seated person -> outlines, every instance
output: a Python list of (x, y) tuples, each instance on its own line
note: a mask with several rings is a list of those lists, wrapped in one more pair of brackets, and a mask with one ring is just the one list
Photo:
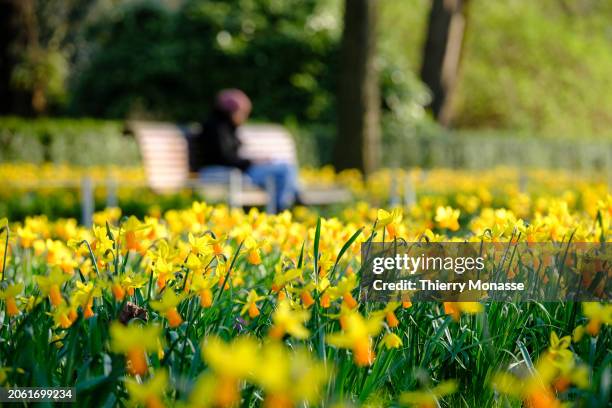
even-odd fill
[(191, 166), (200, 173), (201, 178), (213, 177), (220, 172), (226, 173), (230, 168), (238, 168), (250, 178), (253, 183), (261, 187), (265, 187), (266, 182), (271, 176), (275, 183), (275, 202), (277, 210), (283, 210), (294, 204), (298, 192), (297, 187), (297, 171), (294, 165), (284, 162), (269, 160), (255, 162), (238, 156), (240, 141), (237, 135), (237, 128), (245, 122), (250, 114), (252, 105), (250, 100), (245, 93), (237, 89), (229, 89), (221, 91), (217, 96), (211, 116), (203, 123), (201, 133), (192, 138), (190, 145)]

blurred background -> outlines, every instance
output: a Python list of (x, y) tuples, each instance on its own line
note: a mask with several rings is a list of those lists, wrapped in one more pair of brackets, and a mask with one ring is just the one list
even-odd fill
[[(134, 139), (123, 134), (125, 120), (137, 119), (186, 123), (205, 119), (217, 90), (228, 87), (242, 88), (253, 100), (252, 122), (280, 123), (289, 129), (296, 142), (301, 167), (332, 165), (338, 170), (356, 168), (368, 175), (380, 168), (436, 168), (486, 169), (499, 166), (564, 169), (609, 178), (612, 165), (612, 2), (593, 0), (509, 0), (498, 2), (480, 0), (4, 0), (0, 1), (0, 162), (5, 163), (52, 163), (79, 166), (139, 166), (139, 150)], [(3, 178), (20, 178), (18, 167), (5, 167)], [(33, 178), (41, 171), (30, 168)]]

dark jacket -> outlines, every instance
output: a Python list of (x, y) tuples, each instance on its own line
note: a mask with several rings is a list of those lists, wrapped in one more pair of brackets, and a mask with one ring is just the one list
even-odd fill
[(240, 146), (240, 142), (237, 136), (237, 131), (236, 127), (228, 116), (222, 112), (214, 111), (210, 118), (202, 123), (202, 129), (200, 133), (192, 136), (189, 140), (189, 148), (190, 166), (192, 171), (197, 171), (203, 167), (211, 165), (218, 165), (235, 167), (245, 171), (251, 164), (251, 160), (243, 159), (238, 157), (238, 150)]

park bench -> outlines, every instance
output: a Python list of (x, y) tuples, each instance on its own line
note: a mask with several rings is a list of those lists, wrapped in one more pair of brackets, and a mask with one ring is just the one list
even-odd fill
[[(173, 193), (185, 188), (194, 188), (201, 192), (205, 199), (211, 202), (227, 202), (231, 207), (252, 206), (265, 206), (269, 212), (275, 212), (273, 196), (274, 183), (271, 179), (264, 190), (254, 185), (237, 168), (213, 178), (202, 179), (195, 173), (190, 172), (188, 147), (190, 137), (198, 132), (197, 125), (181, 126), (172, 123), (132, 121), (127, 123), (126, 130), (137, 139), (148, 184), (153, 191), (160, 193)], [(268, 158), (285, 161), (292, 164), (297, 164), (296, 148), (293, 139), (286, 129), (279, 125), (261, 124), (251, 124), (240, 127), (238, 136), (242, 144), (239, 151), (241, 157), (253, 160)], [(301, 199), (305, 205), (325, 205), (347, 201), (351, 199), (349, 192), (343, 188), (324, 186), (309, 186), (302, 186)]]

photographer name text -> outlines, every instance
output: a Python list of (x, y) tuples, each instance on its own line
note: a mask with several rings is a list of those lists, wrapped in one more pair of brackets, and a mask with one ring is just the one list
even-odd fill
[(377, 291), (437, 291), (464, 292), (465, 290), (488, 291), (525, 291), (525, 284), (521, 282), (490, 282), (479, 280), (469, 280), (465, 282), (445, 282), (438, 280), (434, 280), (422, 279), (415, 281), (404, 279), (394, 282), (386, 282), (381, 279), (373, 280), (372, 288)]

